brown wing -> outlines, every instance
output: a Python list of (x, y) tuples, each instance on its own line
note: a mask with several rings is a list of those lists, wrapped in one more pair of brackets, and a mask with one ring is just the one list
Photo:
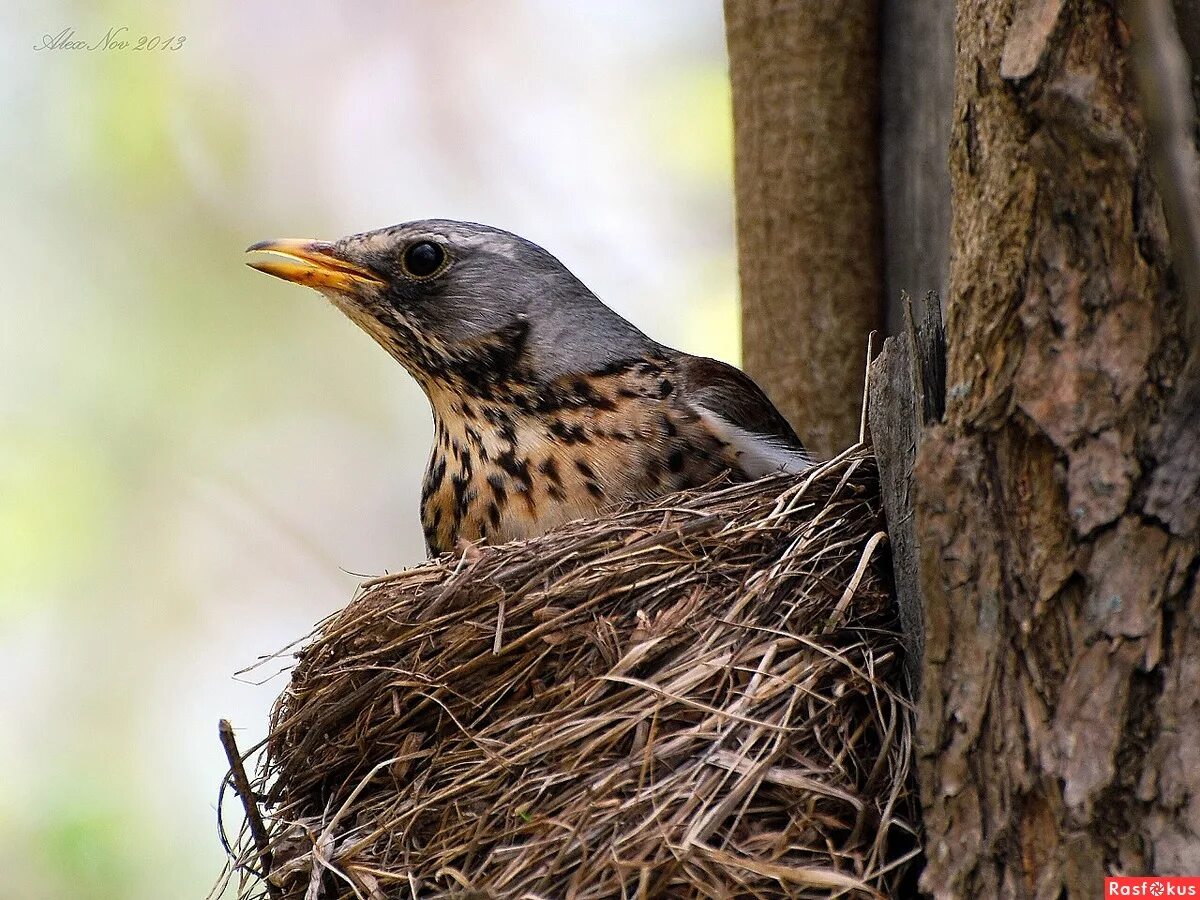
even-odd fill
[(791, 426), (759, 387), (739, 369), (714, 359), (680, 354), (675, 363), (684, 381), (685, 397), (734, 426), (797, 453), (806, 454), (804, 445)]

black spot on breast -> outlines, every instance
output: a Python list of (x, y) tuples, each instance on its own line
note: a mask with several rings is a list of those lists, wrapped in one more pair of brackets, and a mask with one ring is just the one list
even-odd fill
[(466, 402), (461, 405), (462, 415), (467, 418), (474, 418), (475, 414), (474, 410), (470, 404)]
[(557, 502), (561, 502), (565, 500), (565, 494), (561, 486), (555, 483), (550, 483), (547, 489), (548, 496), (553, 500)]
[(484, 406), (482, 410), (482, 416), (495, 429), (495, 433), (500, 439), (511, 447), (515, 447), (517, 440), (516, 432), (512, 417), (509, 412), (502, 407), (496, 406)]
[(517, 458), (513, 450), (506, 450), (498, 456), (496, 461), (506, 473), (523, 483), (525, 490), (529, 489), (530, 481), (527, 460)]
[(455, 475), (452, 479), (452, 483), (454, 491), (456, 508), (459, 516), (463, 516), (474, 498), (474, 491), (469, 491), (470, 479), (469, 473), (461, 473)]
[(558, 438), (568, 445), (572, 445), (576, 443), (587, 444), (590, 440), (583, 427), (577, 424), (569, 424), (556, 419), (549, 427), (551, 436)]
[(611, 376), (627, 372), (634, 366), (634, 362), (630, 360), (619, 360), (608, 364), (594, 373), (596, 376)]
[(661, 397), (665, 397), (671, 394), (674, 389), (673, 383), (668, 379), (664, 379), (660, 382), (659, 389), (659, 393)]
[(664, 414), (662, 417), (662, 424), (663, 430), (668, 437), (675, 437), (678, 433), (678, 428), (668, 415)]
[(573, 405), (584, 406), (610, 411), (616, 408), (612, 400), (598, 393), (590, 383), (583, 379), (576, 379), (571, 386)]
[(539, 466), (539, 471), (543, 474), (555, 484), (561, 485), (561, 479), (555, 459), (551, 457), (547, 457)]
[(620, 387), (617, 392), (618, 396), (627, 399), (633, 399), (641, 396), (641, 393), (637, 390), (626, 387)]
[(430, 494), (435, 493), (440, 487), (444, 479), (446, 472), (446, 461), (444, 457), (439, 456), (430, 467), (427, 473), (425, 484), (425, 493)]
[(488, 483), (492, 490), (495, 501), (494, 505), (502, 507), (507, 503), (507, 489), (503, 477), (498, 474), (490, 474), (487, 479)]
[(480, 432), (469, 424), (465, 429), (467, 438), (467, 444), (475, 449), (478, 454), (480, 459), (486, 462), (489, 458), (489, 454)]
[(493, 528), (498, 528), (500, 524), (500, 509), (496, 502), (490, 502), (488, 509), (488, 519)]
[(512, 418), (503, 408), (495, 406), (485, 406), (483, 409), (483, 415), (486, 421), (495, 426), (499, 426), (512, 423)]
[(668, 469), (673, 473), (678, 473), (682, 471), (684, 466), (684, 456), (680, 449), (676, 448), (670, 454), (667, 461)]
[(575, 466), (585, 478), (594, 480), (596, 476), (593, 469), (585, 462), (581, 460), (575, 460)]
[(586, 488), (592, 496), (599, 499), (603, 497), (604, 492), (600, 485), (595, 481), (589, 479), (585, 481)]
[(529, 327), (528, 321), (518, 320), (502, 328), (488, 339), (460, 349), (452, 354), (446, 367), (452, 375), (472, 396), (484, 401), (492, 399), (495, 395), (497, 387), (507, 382), (523, 380), (519, 375), (528, 335)]

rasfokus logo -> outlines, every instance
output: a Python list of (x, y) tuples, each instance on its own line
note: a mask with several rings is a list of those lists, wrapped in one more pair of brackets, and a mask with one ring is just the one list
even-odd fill
[(1105, 898), (1125, 897), (1154, 898), (1200, 897), (1200, 877), (1192, 876), (1179, 877), (1157, 876), (1146, 877), (1142, 876), (1123, 876), (1105, 878)]

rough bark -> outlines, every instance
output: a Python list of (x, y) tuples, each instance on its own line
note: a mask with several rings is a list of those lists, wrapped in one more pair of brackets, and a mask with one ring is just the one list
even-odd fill
[(880, 162), (882, 203), (885, 300), (885, 324), (888, 334), (898, 335), (905, 329), (901, 292), (922, 301), (931, 290), (946, 295), (949, 270), (950, 197), (948, 158), (953, 102), (954, 38), (954, 0), (890, 0), (880, 5)]
[(921, 664), (924, 654), (924, 628), (917, 541), (913, 511), (912, 479), (918, 445), (926, 428), (942, 420), (945, 400), (945, 338), (939, 298), (931, 292), (923, 304), (924, 317), (919, 326), (915, 323), (910, 295), (902, 293), (903, 323), (899, 333), (887, 338), (878, 357), (871, 362), (868, 375), (870, 437), (879, 465), (881, 495), (887, 522), (895, 591), (905, 643), (907, 670), (912, 687), (919, 685)]
[(767, 392), (813, 450), (825, 455), (853, 443), (857, 434), (863, 376), (862, 357), (869, 332), (880, 324), (881, 298), (876, 130), (876, 3), (870, 0), (831, 4), (791, 0), (726, 0), (725, 12), (733, 94), (738, 245), (743, 319), (745, 369)]
[[(1100, 897), (1106, 872), (1200, 872), (1200, 550), (1194, 517), (1160, 518), (1147, 508), (1148, 487), (1165, 464), (1161, 431), (1189, 351), (1160, 202), (1154, 189), (1129, 61), (1127, 29), (1110, 4), (1080, 0), (959, 0), (951, 170), (953, 198), (945, 423), (930, 430), (919, 448), (914, 484), (926, 631), (918, 731), (919, 774), (927, 835), (923, 887), (938, 897)], [(1172, 500), (1180, 509), (1195, 509), (1200, 497)]]

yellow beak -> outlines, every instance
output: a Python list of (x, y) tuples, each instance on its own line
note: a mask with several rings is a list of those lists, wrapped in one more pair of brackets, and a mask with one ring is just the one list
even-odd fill
[(246, 264), (252, 268), (285, 280), (322, 290), (348, 291), (358, 285), (367, 284), (377, 285), (385, 283), (383, 278), (365, 267), (350, 262), (336, 255), (334, 245), (327, 242), (304, 239), (281, 239), (263, 241), (250, 246), (246, 251), (271, 254), (271, 258), (255, 259)]

